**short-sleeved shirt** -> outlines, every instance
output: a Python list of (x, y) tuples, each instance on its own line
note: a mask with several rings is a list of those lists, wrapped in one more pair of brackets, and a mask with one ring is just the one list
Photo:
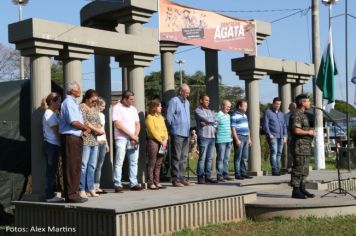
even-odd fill
[(101, 111), (99, 114), (101, 126), (102, 127), (102, 131), (105, 133), (103, 135), (97, 136), (98, 143), (99, 142), (106, 142), (105, 126), (105, 116)]
[(226, 114), (221, 111), (220, 110), (217, 114), (216, 112), (216, 118), (218, 122), (216, 129), (216, 143), (228, 143), (232, 141), (231, 132), (231, 125), (230, 116), (228, 113)]
[[(120, 102), (113, 107), (112, 114), (113, 122), (118, 121), (120, 121), (130, 133), (135, 133), (136, 126), (136, 122), (139, 122), (139, 118), (137, 110), (134, 106), (125, 107), (127, 106), (125, 106)], [(126, 140), (130, 138), (124, 133), (119, 130), (115, 127), (114, 131), (114, 135), (115, 139), (121, 139)]]
[(59, 132), (62, 134), (72, 134), (72, 135), (80, 137), (82, 132), (81, 130), (76, 128), (71, 125), (72, 122), (77, 121), (83, 124), (83, 117), (79, 109), (78, 103), (77, 102), (75, 98), (69, 95), (68, 95), (61, 105), (60, 119), (59, 122)]
[(295, 155), (303, 155), (308, 156), (312, 155), (312, 143), (313, 137), (308, 135), (298, 135), (292, 132), (293, 129), (298, 128), (306, 131), (310, 129), (310, 125), (308, 117), (305, 115), (303, 110), (301, 109), (296, 109), (292, 114), (290, 118), (289, 125), (289, 130), (291, 131), (292, 135), (292, 150)]
[[(97, 110), (95, 109), (90, 109), (85, 103), (81, 103), (79, 107), (83, 115), (84, 124), (87, 125), (89, 124), (97, 128), (101, 128), (101, 124), (99, 114)], [(83, 145), (88, 146), (94, 146), (98, 145), (97, 136), (96, 134), (92, 132), (86, 136), (83, 136)]]
[(44, 139), (45, 141), (54, 145), (60, 146), (60, 141), (58, 138), (58, 137), (52, 127), (58, 126), (59, 124), (59, 120), (57, 114), (50, 109), (46, 109), (42, 119), (43, 133)]
[(231, 127), (235, 129), (237, 134), (237, 135), (248, 136), (249, 134), (249, 128), (247, 115), (238, 111), (235, 111), (231, 116)]

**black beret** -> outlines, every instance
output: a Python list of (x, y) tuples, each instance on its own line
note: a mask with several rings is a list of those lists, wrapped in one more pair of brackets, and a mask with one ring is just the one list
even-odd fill
[(301, 99), (309, 99), (309, 96), (306, 94), (302, 94), (298, 95), (295, 99), (297, 101)]

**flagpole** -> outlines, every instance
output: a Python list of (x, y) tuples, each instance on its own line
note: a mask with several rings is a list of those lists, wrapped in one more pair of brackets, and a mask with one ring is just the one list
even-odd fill
[(345, 71), (346, 91), (346, 105), (347, 103), (346, 110), (346, 121), (347, 141), (347, 149), (346, 147), (347, 153), (347, 158), (349, 165), (348, 164), (349, 169), (349, 173), (351, 171), (350, 154), (350, 143), (349, 116), (349, 98), (348, 93), (349, 95), (348, 88), (348, 0), (345, 0)]

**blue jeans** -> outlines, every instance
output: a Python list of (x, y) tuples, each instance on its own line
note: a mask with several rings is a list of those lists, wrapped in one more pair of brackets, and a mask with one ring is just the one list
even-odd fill
[(229, 172), (229, 163), (231, 147), (231, 142), (227, 142), (229, 143), (216, 143), (217, 156), (216, 161), (217, 173), (217, 177), (227, 177), (230, 175)]
[(94, 190), (94, 175), (97, 159), (98, 146), (91, 146), (83, 145), (82, 165), (81, 170), (80, 186), (79, 187), (80, 190), (83, 191), (87, 190), (92, 191)]
[(43, 147), (44, 153), (47, 159), (46, 178), (46, 184), (45, 189), (46, 195), (46, 199), (52, 198), (56, 195), (54, 194), (56, 187), (56, 175), (58, 168), (58, 163), (60, 148), (59, 146), (49, 143), (45, 141)]
[(98, 145), (98, 155), (97, 162), (95, 170), (94, 181), (94, 186), (95, 188), (99, 188), (100, 186), (101, 170), (105, 159), (106, 153), (106, 143), (103, 143)]
[(116, 150), (115, 155), (114, 169), (113, 178), (114, 186), (117, 187), (122, 187), (121, 178), (122, 180), (122, 168), (125, 157), (126, 155), (129, 159), (129, 175), (130, 187), (133, 187), (138, 184), (137, 178), (138, 162), (139, 153), (139, 149), (127, 149), (127, 146), (130, 141), (131, 140), (122, 140), (118, 139), (116, 140), (115, 141), (115, 146)]
[(244, 136), (238, 135), (238, 137), (241, 142), (240, 146), (236, 146), (236, 144), (234, 144), (234, 148), (235, 152), (234, 157), (234, 161), (235, 177), (242, 176), (244, 176), (248, 174), (247, 170), (248, 166), (249, 149), (248, 136)]
[(283, 143), (283, 138), (271, 138), (273, 139), (269, 139), (270, 155), (270, 162), (272, 169), (272, 173), (280, 173), (280, 162), (283, 149), (284, 141)]
[(215, 138), (208, 138), (200, 137), (198, 138), (199, 152), (199, 156), (197, 168), (197, 177), (200, 179), (204, 177), (208, 178), (212, 178), (211, 177), (212, 155), (215, 142)]

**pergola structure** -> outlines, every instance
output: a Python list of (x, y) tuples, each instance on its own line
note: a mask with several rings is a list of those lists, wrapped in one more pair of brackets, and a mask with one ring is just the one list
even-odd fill
[[(33, 191), (34, 199), (39, 199), (44, 196), (45, 168), (45, 159), (42, 152), (42, 136), (41, 119), (43, 112), (40, 108), (42, 98), (46, 97), (51, 91), (50, 80), (51, 76), (50, 61), (52, 57), (63, 62), (65, 82), (70, 81), (75, 81), (82, 85), (82, 73), (81, 62), (93, 54), (95, 58), (95, 88), (110, 106), (111, 98), (111, 81), (110, 58), (114, 56), (122, 69), (122, 89), (131, 89), (135, 94), (135, 105), (139, 112), (142, 128), (140, 139), (141, 143), (145, 142), (144, 121), (145, 106), (144, 77), (144, 67), (147, 67), (156, 55), (161, 54), (162, 86), (163, 100), (168, 101), (175, 93), (176, 89), (174, 85), (174, 63), (173, 54), (180, 45), (172, 42), (158, 42), (158, 29), (150, 29), (143, 26), (157, 9), (157, 0), (130, 0), (121, 2), (107, 1), (94, 1), (86, 5), (81, 11), (81, 26), (64, 24), (40, 19), (29, 19), (15, 23), (9, 25), (9, 42), (16, 44), (16, 48), (21, 51), (21, 55), (30, 57), (31, 69), (31, 144)], [(232, 60), (232, 70), (236, 72), (240, 79), (246, 81), (246, 93), (249, 104), (249, 112), (251, 132), (253, 144), (251, 155), (251, 170), (257, 174), (261, 174), (261, 161), (259, 135), (259, 81), (264, 75), (268, 75), (279, 87), (280, 95), (283, 101), (283, 111), (295, 95), (301, 92), (301, 87), (313, 73), (313, 65), (265, 57), (244, 55), (246, 56)], [(218, 111), (219, 101), (218, 74), (218, 51), (204, 48), (205, 56), (206, 80), (207, 92), (211, 99), (211, 108)], [(257, 43), (261, 44), (266, 36), (271, 35), (271, 24), (256, 20)], [(139, 180), (145, 183), (146, 155), (145, 145), (141, 145), (139, 163)], [(106, 116), (106, 125), (107, 135), (112, 133), (111, 113), (107, 108), (104, 112)], [(111, 173), (106, 170), (105, 183), (112, 185)], [(112, 137), (110, 137), (112, 151)]]

